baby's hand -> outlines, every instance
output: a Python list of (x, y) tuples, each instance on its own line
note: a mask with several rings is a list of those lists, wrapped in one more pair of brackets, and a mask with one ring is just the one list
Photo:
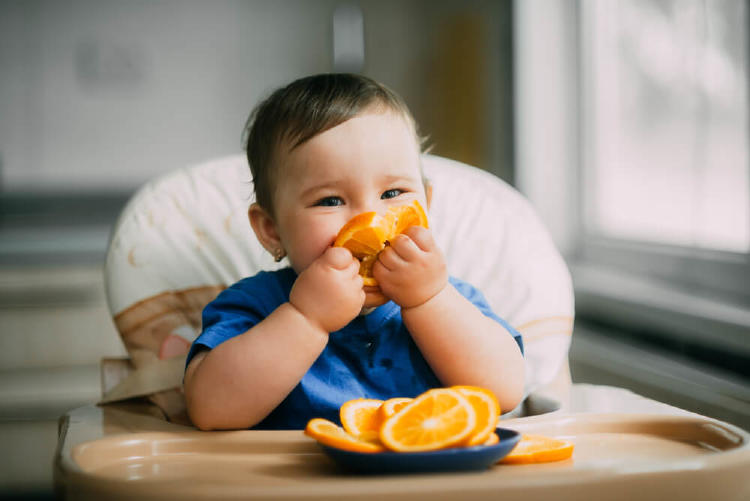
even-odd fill
[(316, 260), (300, 273), (291, 290), (289, 302), (312, 323), (328, 333), (341, 329), (359, 314), (365, 299), (362, 280), (358, 273), (359, 263), (346, 248), (329, 248)]
[(436, 295), (446, 286), (448, 277), (444, 258), (428, 229), (417, 226), (412, 226), (396, 237), (380, 254), (373, 268), (373, 275), (376, 279), (383, 294), (391, 299), (403, 308), (409, 308), (421, 305)]

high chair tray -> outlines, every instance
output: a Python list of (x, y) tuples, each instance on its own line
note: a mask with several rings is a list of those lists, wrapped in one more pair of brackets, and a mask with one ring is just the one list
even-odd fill
[(573, 458), (555, 463), (523, 465), (497, 464), (482, 472), (425, 474), (356, 475), (339, 468), (314, 441), (298, 431), (254, 431), (202, 432), (186, 429), (119, 434), (81, 443), (70, 449), (70, 463), (57, 465), (65, 470), (64, 481), (58, 486), (62, 494), (71, 499), (367, 499), (413, 499), (428, 496), (443, 499), (557, 500), (598, 499), (695, 499), (750, 500), (750, 434), (732, 425), (699, 416), (686, 415), (610, 414), (564, 414), (505, 420), (501, 426), (525, 433), (542, 434), (574, 441), (575, 447)]

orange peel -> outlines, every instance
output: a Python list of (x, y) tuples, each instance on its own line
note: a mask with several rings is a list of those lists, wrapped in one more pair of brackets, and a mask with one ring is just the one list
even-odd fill
[(474, 407), (477, 417), (475, 428), (467, 441), (466, 445), (471, 446), (483, 444), (494, 431), (496, 429), (498, 420), (500, 413), (500, 407), (497, 399), (493, 392), (484, 388), (473, 386), (454, 386), (453, 388), (460, 392), (468, 399), (470, 404)]
[(384, 402), (382, 400), (361, 398), (347, 401), (341, 406), (339, 411), (340, 419), (344, 429), (350, 434), (361, 438), (377, 440), (378, 434), (383, 420), (379, 411)]
[(336, 448), (354, 452), (375, 453), (384, 451), (384, 447), (379, 443), (352, 435), (341, 427), (326, 419), (322, 418), (313, 418), (307, 423), (304, 433), (316, 440), (321, 444)]

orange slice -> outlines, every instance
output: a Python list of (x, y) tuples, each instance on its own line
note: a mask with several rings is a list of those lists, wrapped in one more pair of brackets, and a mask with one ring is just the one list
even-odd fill
[(383, 400), (369, 399), (355, 399), (345, 402), (340, 409), (340, 417), (343, 427), (348, 433), (361, 438), (369, 440), (377, 440), (379, 431), (383, 420), (381, 415), (378, 411), (383, 404)]
[(379, 412), (383, 421), (393, 415), (397, 412), (407, 404), (413, 400), (412, 398), (402, 397), (398, 397), (396, 398), (392, 398), (385, 401), (380, 408)]
[(395, 451), (425, 451), (441, 449), (461, 444), (474, 430), (476, 423), (476, 414), (471, 404), (459, 391), (448, 388), (439, 388), (426, 391), (385, 421), (380, 431), (380, 441), (388, 448)]
[(378, 443), (361, 438), (353, 436), (331, 421), (321, 418), (313, 418), (308, 423), (304, 431), (305, 434), (313, 438), (322, 444), (332, 447), (354, 452), (376, 453), (384, 450), (383, 446)]
[(380, 252), (384, 249), (385, 243), (404, 231), (408, 227), (417, 225), (429, 227), (426, 214), (421, 205), (416, 199), (405, 205), (390, 208), (383, 217), (374, 212), (367, 212), (356, 215), (351, 219), (340, 229), (334, 242), (334, 246), (348, 248), (360, 262), (360, 268), (359, 273), (363, 278), (364, 285), (369, 286), (378, 285), (372, 274), (372, 269)]
[(493, 432), (482, 445), (488, 446), (493, 445), (499, 443), (500, 439), (497, 433)]
[(510, 464), (521, 464), (538, 463), (558, 461), (570, 458), (573, 452), (574, 446), (571, 442), (538, 435), (522, 435), (521, 441), (517, 444), (511, 452), (501, 460), (501, 463)]
[(390, 233), (391, 229), (386, 220), (375, 212), (365, 212), (355, 216), (340, 229), (333, 246), (344, 247), (350, 250), (354, 256), (360, 260), (366, 256), (376, 254), (383, 249), (385, 241)]
[(389, 240), (400, 234), (409, 227), (414, 226), (421, 226), (429, 229), (427, 216), (424, 210), (418, 200), (414, 200), (410, 203), (405, 205), (390, 208), (385, 217), (392, 222)]
[(466, 444), (470, 446), (478, 445), (484, 443), (497, 427), (497, 423), (500, 411), (500, 407), (497, 399), (491, 391), (485, 388), (469, 386), (454, 386), (453, 388), (459, 391), (467, 398), (474, 409), (477, 417), (475, 427)]

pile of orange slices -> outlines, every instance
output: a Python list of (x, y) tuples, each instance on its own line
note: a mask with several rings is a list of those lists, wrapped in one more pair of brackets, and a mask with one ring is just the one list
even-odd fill
[(334, 242), (334, 246), (348, 248), (360, 262), (360, 269), (359, 274), (363, 277), (364, 285), (372, 286), (378, 283), (372, 275), (372, 269), (380, 253), (385, 247), (387, 243), (409, 227), (416, 226), (429, 227), (425, 211), (416, 199), (407, 204), (392, 207), (382, 216), (374, 212), (367, 212), (356, 215), (341, 228)]
[[(340, 409), (341, 426), (322, 418), (310, 419), (304, 433), (324, 445), (353, 452), (367, 453), (391, 452), (424, 452), (459, 447), (487, 446), (499, 443), (499, 437), (495, 431), (500, 413), (500, 407), (494, 394), (487, 389), (471, 386), (456, 386), (432, 389), (414, 398), (393, 398), (388, 400), (366, 399), (356, 399), (345, 402)], [(563, 460), (572, 456), (573, 444), (567, 441), (536, 435), (523, 435), (521, 441), (501, 462), (507, 464), (534, 463)]]
[(483, 388), (467, 386), (431, 389), (415, 398), (394, 398), (389, 400), (361, 399), (351, 400), (343, 404), (340, 409), (341, 427), (330, 421), (320, 418), (311, 419), (304, 432), (323, 444), (356, 452), (379, 452), (388, 450), (402, 452), (418, 452), (465, 446), (471, 446), (497, 443), (498, 439), (495, 430), (500, 411), (498, 401), (492, 392)]

